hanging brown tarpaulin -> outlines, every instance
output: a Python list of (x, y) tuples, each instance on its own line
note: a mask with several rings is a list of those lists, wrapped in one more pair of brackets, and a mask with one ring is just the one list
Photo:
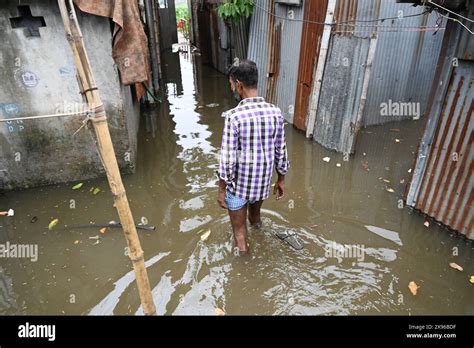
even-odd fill
[(147, 38), (141, 22), (137, 1), (127, 0), (103, 0), (99, 1), (87, 0), (74, 0), (75, 5), (82, 11), (88, 13), (100, 16), (111, 18), (115, 24), (113, 35), (113, 47), (112, 54), (120, 72), (121, 82), (125, 85), (136, 84), (138, 100), (142, 97), (145, 92), (140, 82), (149, 81), (148, 45)]

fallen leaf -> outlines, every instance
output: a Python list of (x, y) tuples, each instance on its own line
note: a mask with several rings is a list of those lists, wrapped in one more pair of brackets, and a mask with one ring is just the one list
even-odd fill
[(99, 239), (99, 236), (97, 235), (95, 236), (88, 237), (90, 238), (88, 239), (97, 240)]
[(218, 316), (224, 316), (226, 315), (225, 311), (217, 307), (215, 309), (215, 314)]
[(209, 237), (211, 233), (211, 230), (207, 230), (203, 235), (202, 234), (200, 238), (201, 240), (202, 241), (206, 241)]
[(428, 221), (425, 221), (424, 224), (425, 227), (429, 227), (429, 225), (430, 225)]
[(100, 229), (100, 233), (104, 234), (108, 231), (107, 227), (104, 227)]
[(408, 173), (411, 173), (412, 171), (411, 167), (408, 171)]
[(395, 139), (396, 144), (397, 143), (400, 143), (400, 140), (399, 139)]
[(411, 281), (408, 286), (410, 290), (413, 295), (417, 295), (417, 292), (420, 287), (414, 282), (416, 281)]
[(60, 219), (55, 219), (51, 221), (48, 226), (48, 229), (51, 230), (58, 224), (59, 220)]
[(80, 241), (79, 240), (75, 240), (74, 243), (75, 244), (77, 244), (75, 245), (79, 244)]
[(325, 157), (324, 156), (323, 161), (328, 162), (330, 162), (330, 157)]
[(91, 192), (96, 188), (92, 187), (91, 187), (89, 191), (90, 192)]
[(383, 182), (390, 183), (390, 180), (384, 179), (382, 180), (385, 181)]
[(99, 239), (98, 241), (97, 239), (96, 242), (91, 245), (96, 245), (100, 243)]
[(386, 191), (392, 193), (396, 192), (391, 188), (386, 188)]
[(474, 284), (474, 276), (470, 276), (470, 282)]
[(405, 180), (403, 179), (401, 179), (400, 182), (400, 184), (404, 184)]
[(463, 270), (463, 268), (459, 265), (453, 262), (452, 262), (448, 265), (451, 267), (454, 269), (455, 269), (462, 272)]
[(75, 185), (71, 188), (74, 190), (77, 190), (81, 188), (83, 185), (83, 183), (79, 183)]
[(341, 167), (341, 164), (339, 163), (336, 164), (337, 167)]
[(96, 195), (102, 190), (98, 187), (94, 189), (92, 193), (95, 195)]

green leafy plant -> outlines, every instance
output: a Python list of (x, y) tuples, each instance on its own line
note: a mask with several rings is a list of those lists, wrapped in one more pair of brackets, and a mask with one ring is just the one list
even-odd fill
[(254, 6), (254, 0), (226, 0), (218, 6), (218, 15), (226, 21), (238, 21), (243, 16), (247, 18), (252, 14)]

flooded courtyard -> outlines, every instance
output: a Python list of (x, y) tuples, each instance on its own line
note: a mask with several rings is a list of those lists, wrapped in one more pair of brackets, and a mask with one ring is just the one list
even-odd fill
[[(326, 150), (288, 125), (286, 131), (291, 168), (286, 180), (287, 193), (284, 199), (277, 202), (272, 196), (263, 205), (263, 230), (249, 230), (251, 254), (245, 257), (234, 256), (232, 232), (227, 212), (216, 203), (218, 155), (224, 122), (221, 113), (235, 106), (226, 77), (209, 67), (200, 65), (199, 57), (177, 52), (166, 59), (167, 93), (163, 103), (142, 113), (136, 173), (123, 178), (136, 222), (157, 226), (155, 231), (139, 230), (157, 313), (171, 315), (195, 314), (214, 315), (217, 307), (230, 315), (248, 314), (275, 315), (474, 314), (473, 286), (468, 277), (474, 274), (474, 248), (472, 242), (450, 232), (431, 221), (425, 226), (425, 217), (400, 205), (412, 167), (420, 133), (421, 121), (407, 121), (364, 129), (358, 141), (355, 156), (346, 162), (342, 155)], [(37, 261), (24, 258), (0, 258), (0, 314), (143, 314), (130, 261), (126, 253), (126, 241), (120, 229), (101, 230), (97, 227), (82, 227), (91, 223), (102, 224), (118, 219), (106, 178), (84, 182), (82, 189), (72, 190), (73, 183), (6, 193), (0, 197), (0, 207), (15, 209), (15, 217), (0, 219), (0, 243), (38, 245)], [(294, 250), (273, 235), (278, 230), (294, 230), (306, 246), (301, 252)], [(407, 286), (414, 280), (419, 286), (417, 296), (412, 295)], [(58, 218), (60, 223), (53, 229), (48, 231), (49, 221)], [(448, 265), (452, 262), (461, 265), (465, 271), (459, 272)], [(349, 255), (338, 253), (342, 249), (354, 251)], [(200, 237), (208, 231), (210, 235), (204, 242)], [(102, 191), (94, 195), (90, 190), (98, 187)]]

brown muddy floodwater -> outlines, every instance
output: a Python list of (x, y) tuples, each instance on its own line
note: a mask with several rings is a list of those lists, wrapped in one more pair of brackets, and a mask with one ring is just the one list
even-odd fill
[[(416, 149), (420, 123), (412, 121), (368, 128), (360, 135), (356, 156), (346, 163), (340, 155), (324, 149), (288, 126), (287, 140), (292, 167), (287, 178), (287, 196), (281, 203), (272, 198), (263, 204), (264, 230), (250, 232), (251, 256), (238, 258), (233, 254), (231, 229), (227, 215), (216, 203), (217, 178), (215, 172), (223, 124), (221, 113), (235, 105), (224, 76), (210, 68), (193, 63), (191, 57), (176, 53), (167, 59), (167, 100), (160, 106), (143, 114), (139, 139), (137, 173), (124, 178), (135, 220), (158, 226), (155, 232), (139, 231), (158, 314), (214, 314), (215, 308), (222, 308), (228, 314), (313, 314), (317, 315), (406, 314), (474, 314), (474, 284), (469, 283), (469, 276), (474, 275), (473, 244), (432, 223), (426, 228), (422, 216), (397, 205), (403, 194)], [(0, 258), (0, 314), (142, 314), (130, 261), (124, 251), (127, 244), (120, 229), (113, 229), (102, 235), (97, 228), (73, 228), (69, 226), (118, 220), (105, 179), (84, 181), (83, 189), (71, 191), (72, 183), (8, 193), (0, 196), (0, 208), (15, 208), (15, 217), (0, 219), (0, 243), (38, 244), (38, 259)], [(295, 251), (272, 235), (280, 229), (291, 229), (297, 232), (305, 244), (303, 251)], [(346, 243), (352, 251), (338, 258), (325, 252), (339, 250)], [(407, 284), (414, 280), (420, 287), (416, 296), (411, 294)], [(47, 227), (52, 218), (60, 218), (59, 224), (50, 232)], [(464, 273), (449, 267), (451, 261), (464, 267)], [(209, 239), (201, 242), (200, 233), (211, 230)], [(88, 190), (98, 186), (104, 191), (94, 196)], [(72, 198), (76, 203), (75, 210), (68, 207)], [(322, 160), (331, 157), (329, 164)]]

